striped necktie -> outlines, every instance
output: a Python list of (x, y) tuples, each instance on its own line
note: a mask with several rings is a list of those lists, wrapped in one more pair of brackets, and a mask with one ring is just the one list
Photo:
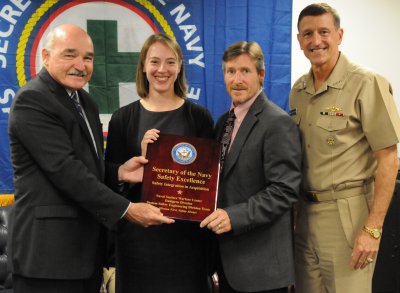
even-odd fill
[(226, 156), (229, 149), (229, 147), (231, 140), (232, 135), (234, 126), (234, 122), (236, 118), (234, 111), (234, 109), (231, 109), (229, 113), (228, 117), (224, 125), (224, 131), (220, 143), (221, 141), (222, 146), (221, 150), (220, 163), (221, 170), (222, 170), (225, 159)]
[(84, 119), (85, 119), (84, 113), (81, 105), (79, 101), (78, 96), (75, 90), (71, 95), (72, 96), (70, 96), (80, 116)]
[(79, 114), (84, 120), (91, 137), (93, 145), (95, 149), (97, 155), (98, 157), (98, 153), (97, 149), (96, 144), (93, 133), (88, 120), (85, 115), (82, 107), (79, 101), (78, 96), (76, 91), (74, 91), (70, 96)]

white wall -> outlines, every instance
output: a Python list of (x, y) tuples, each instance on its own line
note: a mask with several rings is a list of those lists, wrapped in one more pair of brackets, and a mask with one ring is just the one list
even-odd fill
[[(356, 63), (380, 73), (388, 79), (392, 85), (398, 110), (400, 107), (400, 4), (400, 0), (326, 0), (326, 2), (337, 10), (341, 18), (341, 25), (344, 30), (343, 41), (340, 48), (352, 62)], [(292, 55), (292, 85), (296, 79), (309, 70), (310, 64), (299, 47), (297, 39), (297, 19), (301, 10), (308, 5), (315, 2), (324, 2), (324, 0), (309, 1), (305, 0), (293, 0)]]

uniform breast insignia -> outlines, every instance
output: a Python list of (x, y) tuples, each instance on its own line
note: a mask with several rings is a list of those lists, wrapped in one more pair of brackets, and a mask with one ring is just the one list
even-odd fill
[(334, 146), (336, 142), (335, 137), (331, 135), (329, 135), (326, 139), (327, 144), (330, 146)]
[(342, 112), (342, 108), (336, 106), (326, 107), (325, 111), (321, 111), (320, 114), (320, 115), (335, 116), (344, 116), (344, 113)]

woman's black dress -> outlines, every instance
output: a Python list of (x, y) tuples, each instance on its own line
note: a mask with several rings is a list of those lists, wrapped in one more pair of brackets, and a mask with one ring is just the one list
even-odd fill
[[(120, 293), (199, 293), (210, 292), (209, 288), (208, 265), (209, 233), (204, 229), (199, 229), (199, 222), (177, 221), (173, 224), (156, 226), (145, 228), (122, 219), (117, 229), (116, 242), (116, 270), (117, 274), (116, 291)], [(138, 101), (122, 108), (113, 114), (109, 127), (109, 135), (107, 143), (106, 161), (114, 163), (122, 163), (133, 156), (140, 154), (140, 143), (145, 132), (150, 129), (155, 128), (160, 130), (160, 136), (164, 133), (206, 137), (212, 137), (213, 121), (208, 111), (186, 100), (184, 105), (176, 110), (164, 112), (152, 112), (145, 110)], [(133, 202), (141, 202), (141, 183), (125, 190), (123, 194)]]

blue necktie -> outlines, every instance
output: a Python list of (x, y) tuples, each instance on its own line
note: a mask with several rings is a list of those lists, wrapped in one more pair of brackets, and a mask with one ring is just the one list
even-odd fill
[(229, 113), (228, 117), (224, 125), (224, 131), (220, 143), (221, 141), (222, 146), (220, 160), (220, 165), (222, 171), (226, 155), (228, 151), (231, 140), (232, 135), (234, 126), (234, 122), (236, 118), (234, 111), (234, 109), (231, 109)]

